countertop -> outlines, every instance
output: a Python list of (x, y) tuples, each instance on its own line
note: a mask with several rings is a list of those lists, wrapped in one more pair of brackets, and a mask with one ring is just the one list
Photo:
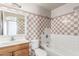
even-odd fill
[(29, 43), (29, 40), (12, 40), (14, 41), (10, 41), (0, 42), (0, 48), (10, 46), (20, 44), (25, 43)]

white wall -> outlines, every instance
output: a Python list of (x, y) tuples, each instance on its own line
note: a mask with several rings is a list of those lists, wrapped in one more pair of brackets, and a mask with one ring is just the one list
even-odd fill
[(63, 15), (67, 13), (68, 13), (72, 12), (74, 7), (79, 6), (79, 3), (69, 3), (67, 4), (66, 4), (55, 9), (51, 11), (51, 17), (53, 17)]
[(51, 12), (52, 11), (48, 11), (48, 10), (41, 7), (34, 3), (20, 3), (21, 6), (22, 4), (22, 9), (26, 11), (40, 15), (45, 16), (49, 16), (50, 18)]

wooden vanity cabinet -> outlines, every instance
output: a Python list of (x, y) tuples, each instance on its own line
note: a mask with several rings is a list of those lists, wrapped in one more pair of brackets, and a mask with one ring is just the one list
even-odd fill
[(23, 50), (19, 50), (15, 52), (14, 51), (14, 55), (19, 56), (28, 56), (29, 52), (27, 51), (25, 50), (27, 49), (21, 49)]
[(6, 53), (1, 53), (0, 56), (12, 56), (12, 53), (8, 53), (4, 52)]
[(22, 43), (24, 44), (19, 44), (15, 45), (2, 48), (0, 48), (0, 56), (29, 56), (29, 43)]

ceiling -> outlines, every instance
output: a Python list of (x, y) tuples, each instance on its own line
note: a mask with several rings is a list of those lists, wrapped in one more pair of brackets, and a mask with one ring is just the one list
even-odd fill
[(38, 5), (50, 11), (51, 10), (52, 10), (65, 4), (66, 3), (35, 3)]
[[(63, 5), (67, 3), (25, 3), (26, 5), (29, 4), (30, 6), (30, 4), (39, 6), (46, 9), (50, 11)], [(6, 5), (10, 5), (15, 7), (18, 6), (16, 7), (21, 7), (19, 4), (15, 3), (10, 4), (9, 2), (9, 4), (7, 3)], [(23, 4), (24, 4), (24, 3), (23, 2)]]

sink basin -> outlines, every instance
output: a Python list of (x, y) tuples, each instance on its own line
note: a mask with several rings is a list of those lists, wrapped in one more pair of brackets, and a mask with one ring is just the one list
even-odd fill
[(25, 43), (29, 43), (29, 41), (27, 40), (16, 40), (12, 41), (0, 42), (0, 48), (10, 46), (20, 44)]
[(17, 35), (13, 37), (13, 41), (11, 36), (4, 35), (0, 35), (0, 48), (3, 47), (10, 46), (23, 43), (28, 43), (29, 41), (25, 39), (25, 36), (23, 35)]

